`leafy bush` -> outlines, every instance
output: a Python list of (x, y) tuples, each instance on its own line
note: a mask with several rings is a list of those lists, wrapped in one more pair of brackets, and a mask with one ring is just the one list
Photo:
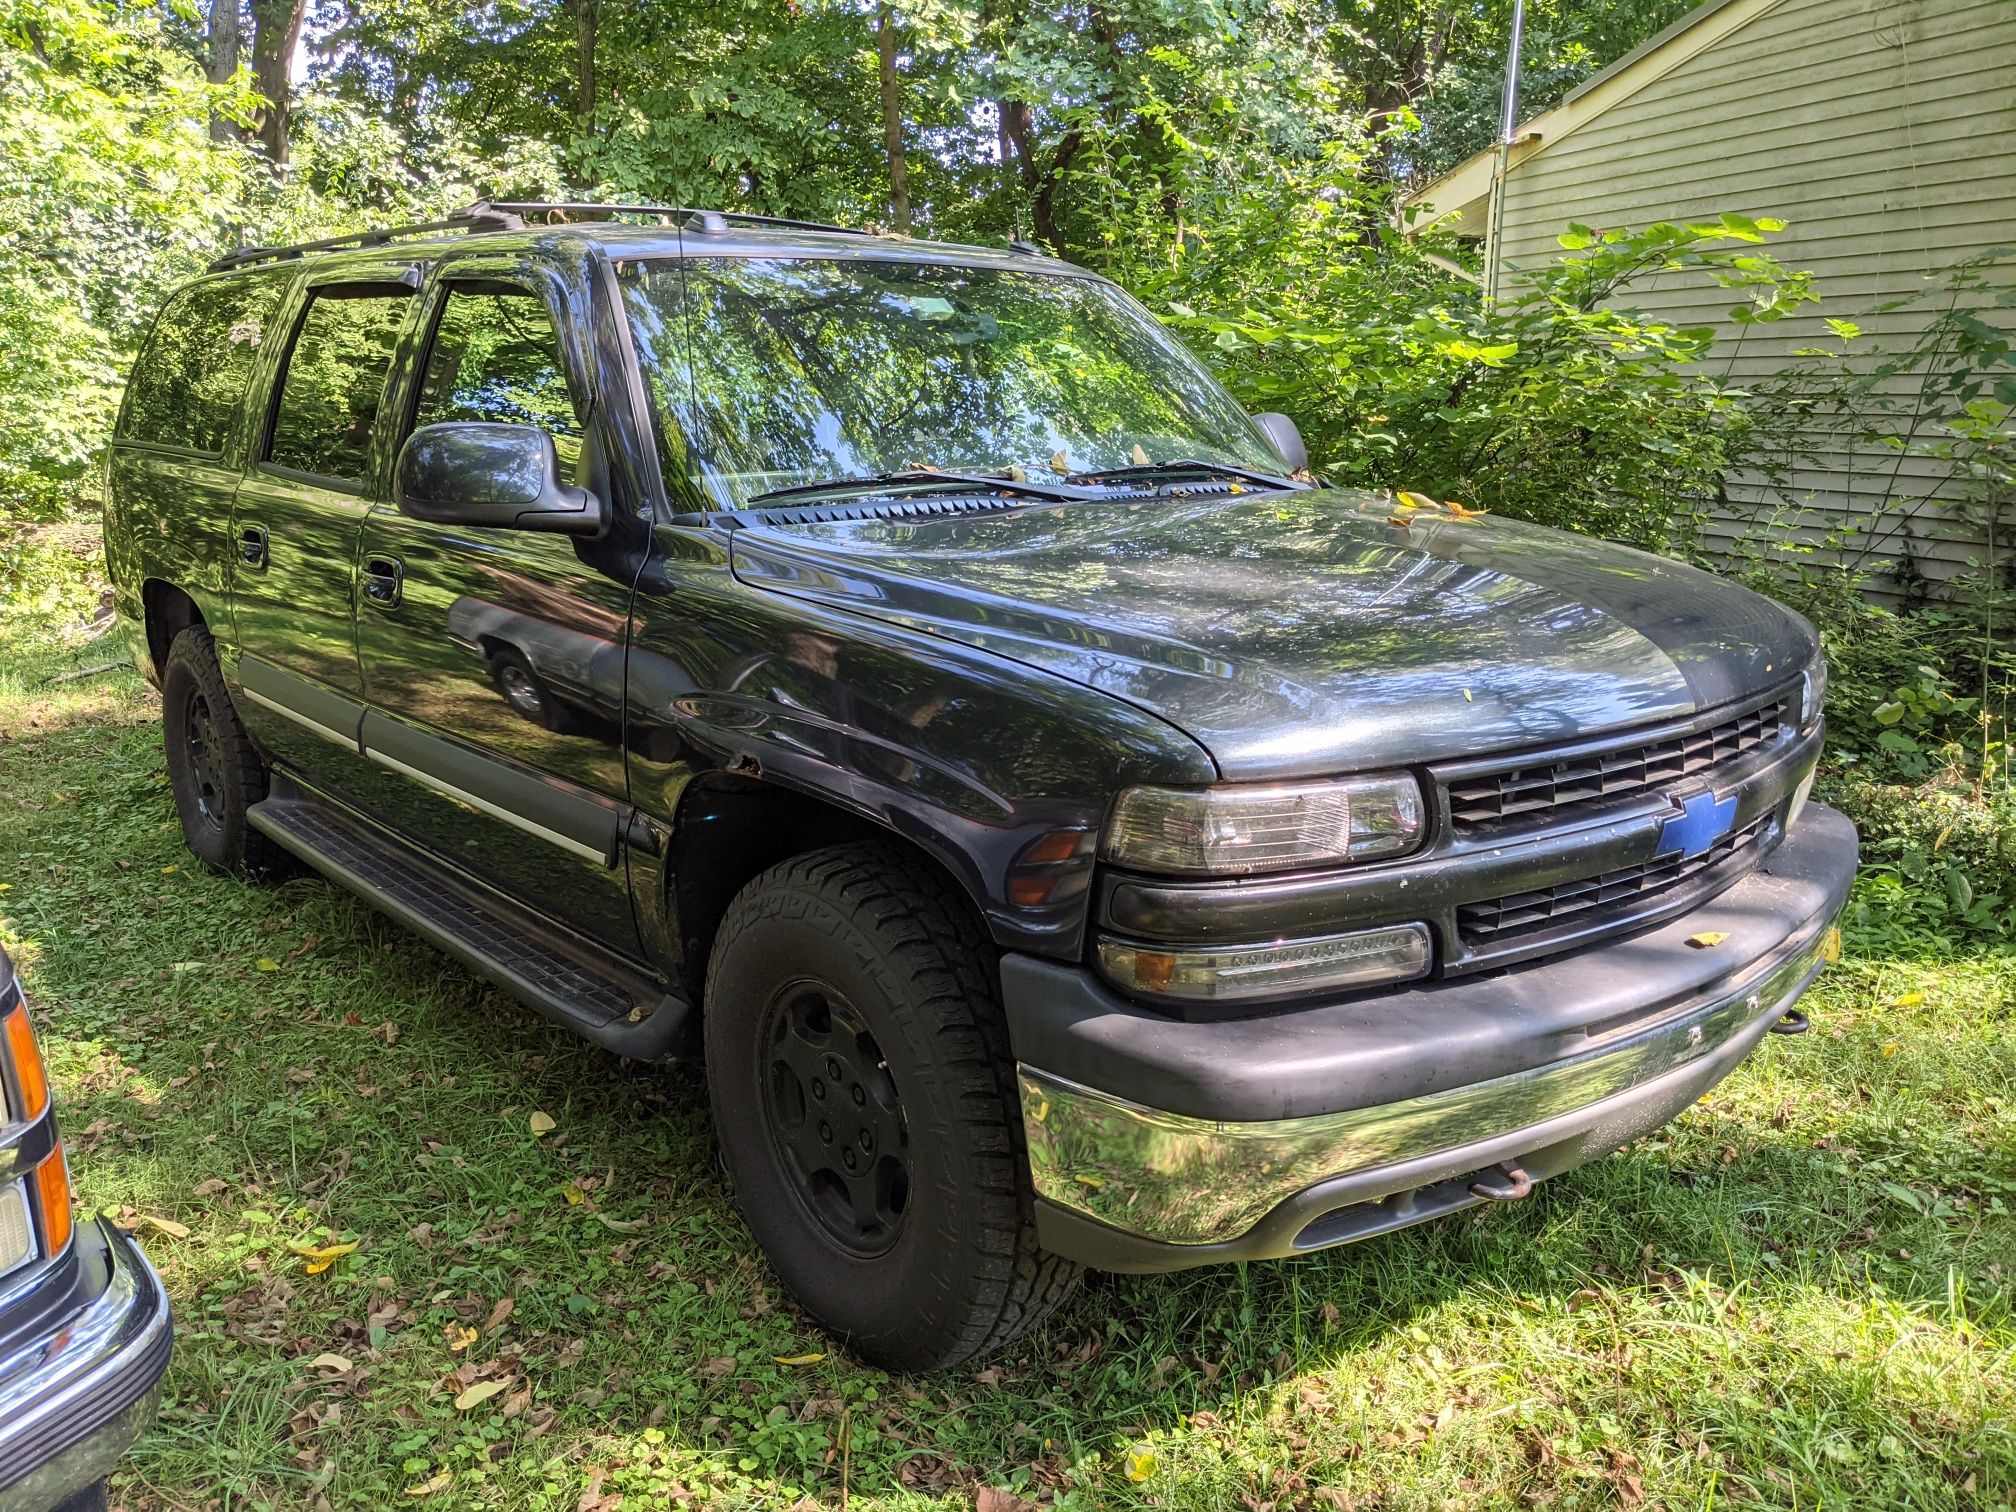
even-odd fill
[(1711, 329), (1683, 329), (1633, 309), (1630, 296), (1649, 279), (1686, 270), (1704, 274), (1740, 300), (1731, 315), (1741, 323), (1773, 320), (1814, 298), (1807, 275), (1790, 272), (1757, 246), (1778, 224), (1729, 215), (1714, 223), (1597, 231), (1573, 226), (1560, 238), (1568, 256), (1518, 276), (1508, 296), (1493, 306), (1464, 280), (1437, 271), (1385, 224), (1355, 240), (1333, 224), (1356, 212), (1320, 199), (1293, 225), (1307, 240), (1274, 261), (1274, 287), (1250, 289), (1236, 310), (1171, 299), (1174, 325), (1207, 339), (1232, 387), (1254, 407), (1287, 409), (1305, 429), (1317, 469), (1338, 482), (1381, 488), (1405, 488), (1657, 549), (1687, 551), (1727, 472), (1744, 457), (1753, 414), (1738, 395), (1700, 366), (1716, 341)]

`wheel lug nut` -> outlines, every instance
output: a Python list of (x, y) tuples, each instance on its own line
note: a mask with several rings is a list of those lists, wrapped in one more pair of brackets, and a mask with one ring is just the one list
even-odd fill
[(863, 1151), (871, 1150), (873, 1145), (873, 1137), (869, 1129), (863, 1128), (858, 1132), (858, 1141)]
[(850, 1149), (842, 1152), (842, 1161), (846, 1168), (851, 1171), (855, 1169), (857, 1162), (853, 1151)]
[(837, 1083), (843, 1079), (843, 1070), (837, 1059), (829, 1058), (827, 1064), (827, 1072), (830, 1079)]
[(812, 1096), (817, 1100), (822, 1100), (827, 1096), (825, 1082), (815, 1080), (811, 1085)]
[(865, 1089), (857, 1082), (851, 1089), (852, 1099), (857, 1106), (864, 1105), (866, 1100)]
[(829, 1124), (822, 1122), (818, 1129), (819, 1135), (823, 1142), (829, 1144), (833, 1143), (833, 1131)]

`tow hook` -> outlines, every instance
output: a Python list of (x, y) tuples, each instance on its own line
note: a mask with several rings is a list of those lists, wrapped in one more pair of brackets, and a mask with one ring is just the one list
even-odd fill
[(1770, 1027), (1770, 1033), (1778, 1035), (1797, 1035), (1806, 1033), (1810, 1027), (1810, 1020), (1804, 1012), (1796, 1009), (1787, 1009)]
[(1497, 1202), (1511, 1202), (1525, 1198), (1535, 1188), (1533, 1178), (1515, 1161), (1507, 1160), (1493, 1168), (1505, 1178), (1502, 1182), (1494, 1181), (1487, 1175), (1471, 1183), (1468, 1189), (1470, 1194), (1481, 1199)]

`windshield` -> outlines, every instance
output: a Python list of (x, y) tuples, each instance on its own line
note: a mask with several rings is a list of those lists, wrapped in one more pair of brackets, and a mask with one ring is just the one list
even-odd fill
[(667, 475), (682, 472), (719, 507), (734, 508), (779, 488), (920, 468), (966, 471), (1023, 469), (1032, 481), (1153, 461), (1200, 460), (1277, 473), (1285, 466), (1230, 395), (1144, 309), (1109, 284), (1083, 277), (901, 262), (740, 258), (643, 261), (625, 275), (625, 293), (639, 353), (665, 435), (685, 437), (687, 452), (667, 446)]

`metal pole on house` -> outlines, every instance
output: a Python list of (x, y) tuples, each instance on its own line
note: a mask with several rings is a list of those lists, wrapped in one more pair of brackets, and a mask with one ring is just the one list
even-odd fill
[(1497, 301), (1503, 259), (1501, 249), (1507, 181), (1510, 166), (1509, 157), (1517, 123), (1519, 76), (1523, 31), (1524, 0), (1514, 0), (1503, 93), (1497, 164), (1491, 195), (1491, 217), (1486, 250), (1486, 301), (1493, 304)]

